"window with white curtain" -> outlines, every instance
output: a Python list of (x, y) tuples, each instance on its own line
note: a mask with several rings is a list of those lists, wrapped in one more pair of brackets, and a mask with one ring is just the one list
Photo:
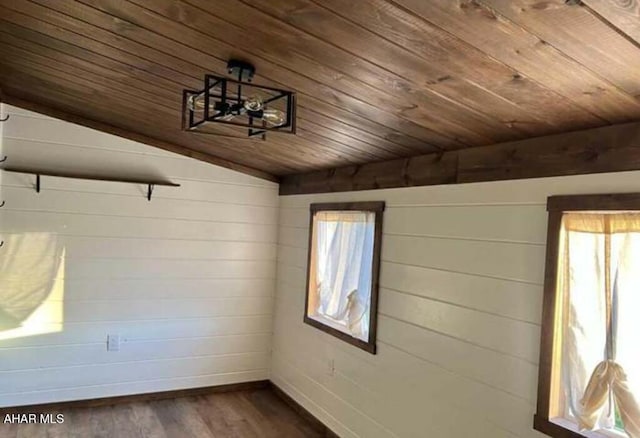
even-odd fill
[[(552, 436), (623, 437), (640, 438), (640, 211), (621, 209), (635, 199), (630, 195), (624, 195), (614, 203), (611, 197), (591, 195), (575, 197), (560, 197), (560, 202), (550, 202), (551, 207), (568, 202), (574, 209), (568, 210), (550, 208), (549, 244), (547, 266), (547, 283), (545, 287), (545, 313), (543, 321), (538, 409), (536, 428)], [(593, 210), (599, 199), (603, 201), (607, 210)], [(585, 207), (576, 210), (583, 202)]]
[(308, 280), (305, 321), (311, 325), (370, 352), (375, 352), (375, 328), (377, 296), (377, 283), (381, 237), (382, 212), (385, 204), (381, 202), (361, 202), (363, 203), (311, 204), (311, 213)]

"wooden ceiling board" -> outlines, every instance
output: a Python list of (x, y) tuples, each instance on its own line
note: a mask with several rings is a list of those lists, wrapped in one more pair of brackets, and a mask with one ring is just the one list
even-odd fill
[[(58, 71), (43, 64), (39, 65), (32, 63), (25, 66), (17, 63), (11, 68), (20, 73), (21, 80), (27, 82), (30, 77), (42, 87), (43, 93), (52, 94), (46, 90), (54, 87), (46, 87), (46, 82), (52, 78), (58, 78), (64, 81), (64, 85), (56, 85), (55, 90), (64, 90), (70, 94), (92, 95), (97, 97), (101, 95), (109, 95), (108, 101), (100, 96), (98, 100), (107, 108), (117, 108), (126, 113), (136, 113), (136, 122), (146, 122), (150, 127), (157, 123), (170, 127), (180, 120), (180, 112), (170, 108), (156, 105), (152, 113), (144, 111), (139, 103), (130, 99), (128, 94), (121, 91), (119, 87), (109, 87), (104, 84), (89, 81), (77, 74), (68, 74)], [(219, 148), (235, 153), (238, 147), (242, 147), (252, 155), (253, 164), (260, 163), (262, 159), (269, 158), (274, 162), (293, 165), (303, 163), (309, 166), (315, 166), (330, 159), (334, 165), (347, 161), (354, 162), (343, 154), (335, 151), (320, 153), (316, 148), (310, 147), (304, 148), (298, 147), (294, 149), (289, 143), (279, 141), (277, 144), (279, 148), (279, 157), (271, 157), (272, 150), (260, 140), (251, 141), (248, 145), (243, 137), (238, 137), (237, 130), (225, 126), (220, 131), (219, 141), (223, 143)], [(88, 105), (83, 105), (82, 109), (84, 113), (88, 112)], [(177, 130), (177, 134), (181, 136), (188, 134)], [(7, 52), (7, 49), (0, 49), (0, 53)], [(9, 86), (15, 86), (12, 81)]]
[[(335, 151), (332, 151), (331, 146), (329, 141), (319, 143), (315, 143), (312, 147), (308, 147), (306, 153), (300, 156), (302, 157), (309, 154), (317, 155), (322, 153), (324, 149), (328, 149), (327, 154), (338, 158), (345, 157), (350, 161), (356, 162), (364, 159), (389, 158), (389, 154), (374, 154), (368, 151), (364, 157), (354, 158), (347, 149), (340, 152), (343, 155), (337, 156)], [(100, 49), (101, 53), (106, 53), (111, 55), (116, 59), (122, 59), (126, 58), (127, 54), (116, 51), (110, 46), (104, 45), (102, 46), (97, 46), (96, 50)], [(223, 127), (220, 134), (234, 135), (244, 139), (244, 133), (230, 128)], [(180, 98), (180, 103), (173, 105), (174, 110), (179, 111), (181, 104), (181, 95), (180, 91), (183, 86), (174, 87), (173, 94)], [(273, 143), (284, 143), (285, 150), (294, 146), (288, 142), (284, 142), (283, 136), (276, 136)], [(68, 34), (68, 40), (77, 44), (83, 39), (76, 34)], [(188, 79), (192, 82), (186, 86), (198, 86), (196, 76), (193, 77)], [(298, 143), (305, 144), (304, 138), (306, 137), (304, 129), (302, 128), (299, 136), (302, 140)], [(38, 23), (38, 29), (47, 29), (46, 24)], [(179, 126), (180, 120), (179, 116), (174, 119), (174, 125)], [(52, 27), (58, 35), (61, 34), (60, 28)], [(56, 17), (54, 12), (50, 12), (48, 17)], [(139, 97), (134, 94), (130, 98), (135, 100)], [(294, 155), (299, 153), (299, 151), (291, 151)], [(141, 109), (145, 107), (145, 104), (140, 104)], [(67, 17), (66, 21), (72, 20)], [(10, 13), (9, 18), (13, 17)], [(94, 43), (91, 40), (89, 44)], [(254, 142), (260, 140), (252, 140)]]
[[(477, 142), (492, 142), (503, 136), (505, 127), (495, 118), (427, 87), (417, 87), (401, 75), (341, 48), (329, 41), (318, 38), (289, 24), (292, 14), (278, 2), (272, 6), (283, 14), (276, 19), (254, 8), (241, 4), (231, 8), (219, 2), (212, 4), (204, 0), (188, 0), (189, 4), (194, 4), (235, 24), (236, 28), (225, 27), (225, 35), (240, 47), (267, 59), (277, 58), (293, 71), (302, 71), (325, 84), (352, 96), (356, 96), (374, 104), (379, 108), (388, 108), (399, 118), (411, 121), (466, 144)], [(366, 47), (372, 50), (385, 41), (360, 34), (358, 27), (352, 26), (346, 31), (342, 30), (343, 20), (334, 14), (335, 19), (331, 32), (345, 44), (350, 40), (359, 42), (358, 52), (362, 53)], [(404, 73), (426, 67), (426, 63), (421, 63), (417, 58), (408, 56), (404, 58), (405, 64), (396, 67)], [(237, 30), (243, 20), (261, 23), (260, 27), (248, 38)], [(317, 26), (322, 26), (324, 16), (314, 15), (310, 19)], [(399, 48), (388, 48), (390, 58)], [(277, 51), (286, 50), (286, 58), (277, 55)], [(259, 2), (259, 7), (267, 7), (269, 2)], [(210, 26), (208, 32), (217, 32), (216, 26)], [(133, 0), (140, 3), (151, 3), (151, 0)], [(475, 94), (484, 90), (474, 90)], [(510, 131), (516, 128), (506, 127)], [(413, 74), (421, 74), (420, 70)]]
[[(526, 134), (565, 129), (567, 121), (578, 120), (597, 122), (597, 117), (573, 105), (564, 98), (519, 75), (517, 71), (488, 57), (478, 50), (406, 11), (395, 7), (383, 0), (363, 0), (356, 2), (344, 2), (340, 0), (325, 0), (318, 2), (307, 0), (277, 0), (266, 2), (255, 0), (243, 0), (305, 31), (355, 53), (362, 53), (367, 45), (377, 48), (375, 55), (370, 49), (368, 60), (389, 70), (397, 66), (412, 66), (403, 68), (403, 75), (414, 89), (422, 87), (444, 97), (461, 103), (472, 110), (498, 121), (502, 128), (507, 127)], [(341, 26), (336, 26), (335, 14), (342, 16)], [(359, 34), (360, 38), (348, 38), (354, 34)]]
[[(60, 111), (65, 111), (72, 117), (82, 117), (91, 120), (109, 119), (118, 120), (120, 114), (132, 111), (130, 106), (116, 98), (91, 101), (78, 97), (78, 93), (91, 94), (91, 90), (72, 83), (53, 87), (47, 84), (39, 72), (33, 72), (0, 66), (0, 76), (3, 82), (3, 94), (10, 96), (2, 101), (12, 102), (12, 97), (32, 103), (38, 100), (44, 108), (53, 108), (55, 104)], [(174, 143), (180, 145), (179, 139), (183, 136), (181, 132), (160, 127), (162, 123), (166, 124), (171, 122), (164, 116), (154, 116), (140, 113), (134, 122), (124, 119), (113, 126), (123, 130), (129, 130), (147, 137)], [(251, 157), (246, 160), (248, 168), (257, 165), (275, 170), (266, 173), (275, 173), (279, 169), (289, 173), (293, 167), (293, 162), (288, 165), (288, 157), (269, 158), (260, 147), (247, 147), (245, 142), (239, 143), (238, 139), (225, 138), (215, 149), (218, 157), (224, 160), (235, 152), (235, 148), (241, 145), (251, 151)], [(211, 145), (198, 141), (189, 143), (189, 148), (202, 152), (211, 153)], [(313, 167), (307, 164), (308, 169)]]
[[(623, 91), (633, 96), (640, 96), (640, 52), (638, 45), (620, 38), (619, 31), (611, 27), (590, 12), (589, 8), (577, 5), (569, 5), (563, 0), (478, 0), (483, 4), (529, 31), (607, 80)], [(605, 2), (613, 7), (624, 2), (609, 0)], [(640, 17), (636, 16), (636, 28), (640, 29)]]
[[(224, 2), (201, 0), (21, 0), (0, 0), (0, 86), (4, 95), (51, 113), (63, 114), (87, 124), (146, 137), (182, 153), (270, 178), (336, 167), (355, 166), (427, 154), (458, 150), (640, 119), (640, 57), (637, 1), (622, 3), (612, 0), (586, 0), (584, 6), (568, 6), (561, 0), (362, 0), (354, 3), (337, 0), (239, 0)], [(269, 134), (266, 141), (246, 138), (244, 130), (212, 125), (215, 136), (180, 131), (182, 88), (200, 88), (205, 73), (226, 74), (226, 61), (232, 57), (248, 60), (257, 66), (256, 83), (294, 90), (298, 98), (298, 135)], [(411, 162), (450, 166), (452, 162), (431, 158)], [(387, 167), (375, 164), (375, 172)]]
[[(605, 78), (598, 75), (549, 43), (483, 4), (478, 0), (460, 0), (456, 1), (444, 0), (396, 0), (397, 3), (424, 19), (435, 23), (444, 30), (472, 45), (487, 54), (516, 69), (523, 75), (568, 98), (583, 108), (611, 123), (618, 123), (640, 117), (640, 102), (616, 87)], [(588, 33), (591, 29), (583, 29), (583, 33)], [(615, 52), (615, 45), (609, 49)]]
[[(50, 10), (43, 8), (33, 11), (33, 7), (28, 8), (28, 3), (19, 6), (24, 10), (28, 9), (32, 13), (38, 13), (57, 26), (69, 26), (74, 32), (81, 32), (88, 38), (96, 38), (105, 42), (108, 47), (103, 46), (98, 53), (106, 53), (117, 60), (125, 57), (138, 56), (140, 51), (144, 52), (148, 59), (160, 65), (173, 62), (178, 55), (193, 61), (188, 63), (181, 62), (181, 70), (192, 75), (182, 82), (190, 87), (196, 87), (200, 86), (204, 72), (215, 72), (219, 74), (224, 74), (226, 70), (226, 58), (216, 58), (212, 56), (208, 56), (202, 51), (190, 48), (160, 35), (154, 35), (137, 25), (119, 18), (104, 14), (97, 10), (78, 3), (59, 2), (51, 5), (61, 12), (57, 14)], [(167, 20), (156, 21), (162, 17), (149, 11), (144, 16), (155, 18), (148, 26), (156, 28), (170, 24)], [(69, 20), (70, 16), (80, 16), (95, 27), (85, 29), (83, 22)], [(269, 85), (285, 87), (283, 83), (272, 83), (264, 80), (259, 74), (255, 81)], [(397, 146), (403, 154), (417, 153), (415, 149)], [(176, 38), (186, 35), (184, 30), (179, 25), (175, 31)], [(419, 151), (434, 151), (433, 147), (423, 144)], [(220, 43), (216, 41), (204, 40), (211, 47), (216, 47)], [(158, 73), (154, 66), (143, 65), (147, 71)], [(310, 105), (304, 106), (304, 96), (299, 96), (300, 108), (305, 108)], [(197, 47), (204, 48), (203, 41), (196, 38)], [(128, 40), (117, 38), (118, 32), (127, 36)], [(203, 64), (206, 60), (205, 69), (198, 67), (195, 63)], [(152, 49), (144, 44), (154, 44)], [(90, 42), (89, 47), (95, 46), (95, 42)], [(139, 8), (132, 11), (137, 12), (144, 10)], [(121, 51), (114, 54), (113, 48)], [(133, 61), (129, 65), (136, 65)], [(170, 33), (168, 28), (165, 33)], [(187, 36), (184, 40), (190, 40)]]
[(640, 42), (640, 2), (637, 0), (585, 0), (584, 3), (594, 12), (603, 18), (636, 43)]
[[(58, 52), (55, 58), (46, 58), (47, 52), (46, 47), (33, 43), (22, 35), (22, 29), (27, 33), (31, 31), (14, 27), (11, 33), (22, 36), (19, 38), (11, 34), (0, 33), (0, 41), (8, 47), (22, 48), (26, 50), (18, 56), (28, 59), (36, 57), (50, 66), (54, 64), (56, 69), (68, 71), (72, 69), (78, 69), (78, 72), (70, 71), (71, 75), (78, 73), (83, 76), (91, 78), (101, 77), (100, 82), (107, 83), (117, 88), (129, 87), (130, 92), (137, 89), (138, 97), (145, 100), (144, 104), (155, 103), (167, 106), (175, 110), (181, 106), (181, 95), (160, 86), (153, 87), (153, 77), (148, 77), (146, 82), (136, 78), (132, 78), (126, 75), (126, 65), (125, 71), (121, 72), (111, 63), (111, 68), (103, 68), (96, 62), (89, 62), (79, 58)], [(358, 149), (369, 155), (365, 158), (371, 159), (375, 158), (380, 159), (391, 158), (391, 146), (387, 145), (373, 148), (368, 144), (359, 140), (359, 136), (365, 136), (364, 131), (349, 137), (339, 133), (340, 137), (345, 139), (345, 143), (349, 142), (360, 145)], [(316, 131), (323, 131), (323, 126), (315, 124), (316, 116), (307, 114), (303, 108), (299, 111), (311, 121), (308, 122), (299, 115), (299, 125), (303, 128), (301, 136), (305, 135), (305, 128)], [(87, 59), (94, 59), (90, 54), (86, 54)], [(244, 135), (235, 131), (235, 135)], [(131, 96), (137, 93), (132, 92)]]
[[(388, 99), (394, 96), (385, 96), (386, 100), (378, 101), (378, 93), (367, 94), (371, 89), (353, 88), (350, 78), (339, 73), (327, 74), (330, 69), (305, 56), (295, 56), (297, 53), (281, 46), (297, 40), (275, 41), (266, 32), (261, 32), (258, 37), (254, 35), (262, 27), (269, 26), (270, 22), (264, 15), (257, 31), (247, 33), (246, 29), (220, 19), (212, 14), (212, 10), (221, 6), (222, 12), (229, 10), (228, 5), (220, 5), (215, 2), (205, 2), (206, 11), (194, 7), (184, 2), (158, 0), (145, 3), (151, 10), (124, 2), (118, 2), (121, 9), (107, 8), (112, 2), (93, 1), (92, 4), (132, 22), (139, 24), (140, 28), (163, 28), (163, 34), (199, 50), (214, 54), (223, 65), (222, 74), (226, 69), (226, 60), (233, 56), (240, 56), (244, 53), (248, 54), (258, 71), (255, 82), (270, 85), (293, 87), (299, 94), (301, 100), (308, 94), (321, 99), (336, 107), (340, 107), (372, 119), (383, 125), (423, 140), (426, 144), (460, 144), (455, 140), (435, 132), (408, 119), (392, 115), (387, 107), (373, 105), (374, 100), (379, 105), (395, 105)], [(263, 40), (270, 42), (272, 49), (278, 49), (288, 61), (286, 66), (270, 61), (268, 53), (259, 50)], [(257, 18), (249, 15), (243, 10), (245, 20), (250, 23), (256, 23)], [(400, 101), (398, 111), (405, 111), (406, 101)], [(237, 3), (233, 9), (240, 8), (243, 4)], [(263, 75), (276, 83), (263, 80)], [(306, 75), (314, 75), (313, 79)]]

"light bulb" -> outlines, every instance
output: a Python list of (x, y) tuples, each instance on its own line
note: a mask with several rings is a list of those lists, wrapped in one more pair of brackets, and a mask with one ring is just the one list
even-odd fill
[(263, 99), (258, 96), (252, 96), (248, 98), (247, 98), (244, 103), (244, 108), (248, 111), (260, 111), (263, 107)]
[(286, 120), (285, 114), (281, 111), (276, 109), (263, 109), (262, 119), (269, 125), (276, 127), (284, 124)]
[[(187, 106), (191, 111), (198, 112), (204, 111), (205, 103), (204, 94), (197, 95), (190, 95), (187, 101)], [(216, 108), (216, 101), (210, 101), (209, 108), (211, 118), (211, 116), (223, 121), (229, 121), (236, 116), (232, 113), (226, 113)]]
[(192, 95), (188, 97), (187, 104), (188, 108), (192, 111), (200, 111), (204, 110), (205, 103), (204, 100), (204, 94), (199, 94), (197, 95)]

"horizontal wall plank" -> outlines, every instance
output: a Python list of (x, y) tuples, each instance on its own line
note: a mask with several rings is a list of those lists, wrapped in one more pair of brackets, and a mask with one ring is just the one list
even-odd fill
[(245, 335), (153, 340), (144, 340), (140, 341), (121, 339), (121, 347), (119, 352), (108, 352), (106, 348), (106, 342), (100, 343), (72, 345), (57, 347), (46, 346), (36, 347), (28, 347), (12, 350), (10, 355), (6, 354), (7, 358), (0, 365), (0, 371), (24, 370), (28, 369), (71, 366), (112, 363), (117, 362), (134, 362), (140, 360), (168, 359), (194, 357), (210, 355), (221, 355), (242, 353), (263, 352), (268, 352), (270, 333)]
[(265, 353), (244, 353), (228, 355), (195, 357), (175, 359), (157, 360), (139, 360), (135, 362), (124, 362), (105, 364), (82, 365), (73, 367), (49, 368), (45, 370), (21, 370), (0, 372), (4, 378), (0, 380), (0, 391), (9, 393), (19, 382), (21, 390), (26, 391), (53, 389), (77, 386), (118, 383), (125, 381), (143, 380), (152, 374), (157, 378), (169, 378), (216, 373), (223, 373), (264, 369), (268, 368), (269, 355)]
[[(306, 248), (293, 247), (289, 246), (279, 246), (278, 255), (278, 262), (287, 265), (303, 269), (306, 269), (306, 260), (308, 252)], [(308, 235), (307, 238), (308, 241)]]
[(49, 390), (12, 393), (0, 396), (0, 407), (6, 407), (89, 399), (158, 392), (190, 388), (194, 388), (264, 380), (269, 377), (269, 369), (259, 370), (241, 371), (226, 373), (209, 373), (204, 375), (141, 380), (141, 381), (104, 384), (65, 388), (60, 388)]
[[(0, 406), (23, 405), (150, 392), (267, 379), (269, 374), (277, 245), (278, 198), (276, 184), (197, 161), (139, 143), (2, 104), (2, 110), (12, 115), (9, 122), (0, 125), (2, 153), (9, 156), (5, 165), (83, 173), (169, 180), (182, 184), (180, 188), (156, 187), (151, 203), (146, 200), (146, 185), (42, 177), (42, 192), (34, 192), (34, 175), (0, 172), (0, 239), (5, 242), (0, 253), (0, 313), (14, 316), (16, 321), (0, 330)], [(106, 339), (111, 333), (121, 336), (120, 351), (106, 351)]]
[[(382, 261), (421, 266), (431, 268), (523, 282), (534, 284), (542, 284), (544, 259), (545, 252), (544, 247), (525, 245), (515, 245), (507, 243), (447, 240), (423, 237), (393, 236), (385, 236), (382, 252)], [(488, 252), (492, 257), (487, 257)]]
[(291, 396), (293, 394), (294, 400), (310, 412), (314, 412), (314, 416), (329, 428), (341, 437), (348, 438), (355, 438), (358, 436), (350, 429), (331, 415), (313, 400), (296, 388), (289, 382), (278, 376), (272, 376), (271, 379), (275, 384), (287, 394)]
[[(313, 399), (327, 399), (322, 390), (329, 392), (337, 401), (333, 403), (345, 409), (351, 408), (354, 413), (331, 412), (358, 432), (358, 436), (487, 436), (499, 437), (510, 436), (505, 431), (490, 424), (481, 417), (466, 414), (460, 409), (450, 405), (430, 403), (418, 405), (399, 410), (392, 410), (387, 407), (402, 403), (406, 396), (401, 394), (408, 389), (404, 384), (390, 388), (388, 382), (379, 382), (374, 386), (385, 392), (371, 393), (371, 385), (363, 386), (355, 384), (350, 378), (338, 373), (333, 376), (328, 376), (321, 370), (321, 361), (313, 361), (308, 354), (303, 358), (299, 355), (278, 351), (280, 357), (286, 358), (286, 360), (274, 362), (274, 369), (278, 370), (279, 376), (301, 386), (312, 394)], [(389, 424), (396, 433), (384, 427), (381, 423)], [(460, 422), (460, 416), (464, 416), (470, 421)], [(308, 385), (308, 379), (317, 385)], [(304, 374), (300, 373), (301, 368), (307, 370)], [(373, 425), (366, 424), (375, 421)], [(421, 421), (414, 421), (419, 417)]]
[(260, 316), (228, 316), (218, 317), (153, 320), (85, 322), (65, 323), (62, 331), (58, 325), (53, 326), (45, 335), (22, 338), (18, 337), (0, 340), (0, 349), (5, 352), (9, 349), (15, 349), (42, 346), (64, 346), (74, 344), (104, 343), (108, 333), (116, 332), (129, 341), (144, 341), (151, 340), (161, 342), (168, 339), (178, 339), (194, 337), (202, 337), (262, 333), (270, 333), (272, 320), (270, 314)]
[[(367, 364), (349, 355), (323, 347), (321, 342), (311, 346), (302, 338), (293, 335), (284, 343), (281, 338), (275, 342), (275, 356), (283, 358), (283, 363), (312, 380), (318, 382), (332, 394), (351, 401), (352, 409), (357, 413), (365, 413), (390, 427), (400, 436), (416, 436), (420, 428), (431, 430), (431, 434), (442, 436), (511, 436), (505, 429), (514, 425), (504, 424), (514, 419), (489, 422), (503, 426), (502, 430), (486, 423), (487, 417), (467, 408), (468, 399), (459, 400), (455, 397), (463, 392), (468, 396), (479, 397), (483, 392), (488, 400), (497, 400), (499, 405), (505, 406), (511, 401), (512, 407), (501, 412), (494, 406), (486, 407), (493, 417), (498, 418), (501, 413), (505, 415), (517, 415), (520, 422), (532, 411), (533, 406), (504, 392), (468, 379), (462, 379), (440, 367), (382, 343), (374, 365)], [(323, 363), (334, 358), (336, 371), (332, 377), (323, 370)], [(290, 330), (292, 319), (277, 320), (278, 330)], [(389, 405), (406, 405), (409, 399), (415, 402), (403, 410), (388, 410)], [(424, 371), (419, 384), (407, 377)], [(446, 394), (446, 384), (459, 389), (456, 394)], [(462, 423), (458, 421), (463, 415), (471, 421)], [(274, 370), (279, 370), (278, 362), (274, 362)], [(433, 394), (433, 398), (425, 398), (423, 394)], [(422, 418), (424, 422), (416, 422), (414, 418)], [(521, 422), (518, 429), (523, 430)]]
[(183, 299), (179, 300), (173, 299), (137, 300), (132, 298), (124, 304), (118, 301), (84, 301), (80, 300), (63, 302), (63, 313), (58, 314), (54, 311), (46, 311), (49, 307), (54, 308), (60, 304), (54, 301), (42, 304), (45, 314), (51, 315), (49, 319), (41, 320), (42, 323), (62, 323), (116, 321), (120, 323), (132, 320), (161, 320), (187, 318), (204, 318), (234, 316), (250, 316), (269, 315), (272, 301), (272, 297), (252, 297), (246, 298)]
[(318, 383), (298, 371), (290, 365), (284, 362), (284, 358), (275, 360), (273, 365), (274, 369), (278, 370), (278, 375), (282, 377), (285, 381), (307, 393), (312, 400), (324, 407), (328, 414), (341, 424), (348, 425), (349, 428), (356, 437), (363, 436), (374, 438), (378, 437), (381, 438), (391, 436), (372, 419), (362, 415), (361, 413), (355, 412), (354, 407), (324, 388)]
[[(96, 195), (92, 193), (73, 192), (69, 193), (46, 189), (46, 182), (42, 182), (41, 192), (37, 193), (33, 188), (2, 187), (2, 195), (6, 203), (4, 208), (8, 210), (39, 211), (114, 216), (159, 218), (234, 223), (277, 224), (277, 209), (273, 207), (252, 206), (228, 204), (223, 208), (213, 203), (201, 203), (196, 201), (165, 199), (161, 198), (153, 199), (150, 203), (146, 198), (146, 186), (139, 185), (141, 190), (139, 198), (127, 197), (110, 194), (100, 194), (100, 202), (96, 202)], [(171, 188), (177, 191), (181, 188)]]
[[(339, 423), (363, 437), (362, 431), (354, 426), (371, 417), (392, 436), (453, 436), (542, 438), (532, 427), (536, 396), (543, 267), (546, 239), (546, 200), (549, 195), (630, 192), (640, 191), (639, 172), (629, 172), (375, 190), (280, 197), (280, 212), (272, 380), (282, 383), (296, 400), (313, 400), (309, 407), (314, 414), (333, 413), (331, 403), (338, 403), (352, 413), (340, 413)], [(386, 201), (383, 232), (377, 355), (368, 355), (302, 322), (305, 294), (309, 207), (310, 203), (374, 201)], [(334, 362), (334, 375), (326, 372), (330, 360)], [(417, 423), (423, 428), (419, 431), (411, 426)]]
[(392, 345), (417, 357), (458, 374), (525, 399), (533, 404), (535, 400), (537, 388), (537, 366), (527, 361), (478, 346), (459, 340), (394, 319), (382, 316), (379, 321), (381, 337), (380, 341), (388, 345)]
[(206, 299), (236, 297), (258, 297), (273, 296), (275, 287), (273, 279), (242, 279), (238, 278), (222, 279), (190, 278), (163, 278), (126, 278), (122, 279), (104, 278), (94, 278), (74, 279), (66, 278), (64, 282), (64, 302), (79, 300), (117, 300), (125, 302), (130, 299), (147, 299), (151, 300), (164, 299), (172, 299), (176, 300), (201, 298)]
[(79, 125), (72, 124), (30, 111), (7, 105), (6, 113), (11, 116), (11, 123), (5, 124), (3, 136), (9, 141), (13, 139), (22, 139), (25, 143), (34, 142), (47, 142), (64, 145), (74, 145), (85, 151), (89, 148), (98, 149), (119, 153), (121, 159), (127, 156), (120, 153), (142, 154), (167, 158), (172, 157), (181, 157), (176, 154), (159, 149), (150, 149), (140, 143)]
[(428, 298), (531, 323), (539, 324), (542, 306), (542, 286), (493, 278), (482, 277), (477, 275), (446, 271), (415, 266), (387, 262), (381, 264), (380, 283), (382, 287), (422, 297)]
[(487, 206), (435, 206), (427, 207), (411, 206), (386, 208), (384, 222), (384, 233), (391, 234), (466, 239), (518, 242), (542, 245), (546, 242), (540, 240), (540, 236), (545, 234), (547, 216), (544, 207), (540, 205), (491, 205)]
[(289, 247), (299, 249), (306, 249), (308, 242), (308, 227), (304, 228), (299, 228), (284, 226), (280, 225), (278, 229), (278, 242), (279, 246), (284, 247)]
[(120, 279), (125, 278), (200, 278), (223, 279), (237, 278), (246, 279), (265, 279), (274, 277), (273, 261), (232, 261), (206, 260), (126, 259), (115, 260), (111, 259), (74, 259), (72, 263), (59, 264), (52, 267), (43, 263), (42, 257), (37, 257), (26, 259), (20, 264), (14, 263), (12, 269), (3, 274), (3, 280), (8, 282), (15, 281), (19, 282), (29, 279), (29, 275), (35, 275), (34, 269), (38, 269), (38, 274), (47, 275), (53, 270), (54, 275), (40, 280), (45, 281), (68, 278), (77, 279), (110, 278)]
[(538, 325), (511, 320), (494, 315), (490, 315), (440, 302), (385, 290), (380, 295), (380, 314), (387, 316), (422, 327), (493, 350), (524, 359), (532, 363), (537, 363), (539, 352), (539, 337), (540, 329)]
[(14, 211), (7, 206), (0, 209), (0, 233), (33, 233), (141, 239), (163, 239), (209, 241), (273, 242), (275, 242), (275, 225), (269, 224), (234, 223), (184, 220), (176, 219), (131, 217), (81, 214), (39, 211)]
[[(34, 239), (22, 233), (9, 234), (3, 232), (3, 239), (8, 250), (6, 254), (12, 257), (43, 257), (43, 247), (53, 241), (57, 247), (64, 248), (65, 258), (123, 258), (127, 259), (136, 258), (187, 259), (232, 260), (257, 261), (276, 260), (276, 245), (272, 243), (246, 242), (190, 241), (153, 239), (115, 238), (56, 235), (45, 235), (37, 241), (42, 242), (42, 246), (37, 246)], [(0, 261), (3, 256), (0, 252)]]
[[(438, 237), (456, 239), (487, 240), (544, 245), (545, 241), (540, 241), (540, 235), (545, 233), (547, 216), (545, 204), (533, 205), (442, 205), (438, 206), (406, 205), (400, 206), (386, 205), (383, 229), (384, 234)], [(286, 214), (281, 214), (280, 227), (287, 237), (296, 232), (297, 241), (288, 240), (290, 246), (307, 247), (308, 233), (299, 229), (308, 229), (310, 212), (302, 208), (286, 209)]]
[[(388, 316), (381, 305), (379, 320), (379, 341), (385, 344), (391, 345), (438, 366), (528, 401), (533, 404), (535, 400), (537, 377), (537, 356), (533, 362), (527, 358), (519, 358), (516, 352), (525, 350), (520, 346), (513, 346), (511, 351), (507, 350), (508, 342), (496, 349), (485, 339), (484, 345), (473, 342), (489, 332), (492, 326), (491, 319), (470, 312), (469, 330), (473, 329), (479, 331), (470, 335), (459, 337), (447, 332), (446, 324), (457, 327), (464, 327), (468, 325), (439, 319), (421, 323), (417, 317), (407, 322)], [(286, 331), (292, 330), (303, 311), (304, 301), (294, 289), (280, 286), (281, 299), (277, 305), (278, 312), (277, 328)], [(357, 380), (359, 376), (367, 370), (376, 375), (375, 365), (352, 354), (347, 350), (328, 348), (328, 344), (316, 349), (336, 359), (341, 358), (338, 370), (344, 373), (343, 366), (355, 373), (351, 378)], [(525, 338), (531, 338), (526, 345), (533, 350), (538, 348), (539, 329), (526, 334), (526, 326), (521, 326), (515, 329), (525, 333), (521, 341), (525, 345)], [(293, 336), (286, 339), (276, 337), (276, 346), (290, 344), (296, 340), (302, 341), (306, 336)], [(314, 340), (323, 344), (334, 339), (316, 331)], [(397, 298), (383, 289), (381, 293), (381, 303)], [(301, 333), (308, 336), (312, 335), (315, 328), (305, 326)], [(427, 303), (423, 307), (434, 313), (438, 311), (438, 306), (428, 307)], [(499, 334), (499, 338), (504, 341), (513, 334)], [(429, 326), (439, 325), (440, 331)], [(412, 313), (420, 314), (419, 309)], [(305, 348), (297, 345), (298, 350)], [(402, 303), (393, 306), (399, 307)]]

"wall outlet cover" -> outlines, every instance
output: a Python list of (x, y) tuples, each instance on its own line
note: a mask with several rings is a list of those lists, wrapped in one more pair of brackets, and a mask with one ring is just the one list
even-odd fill
[(120, 335), (116, 334), (110, 334), (108, 335), (107, 336), (107, 351), (119, 351), (120, 349)]

